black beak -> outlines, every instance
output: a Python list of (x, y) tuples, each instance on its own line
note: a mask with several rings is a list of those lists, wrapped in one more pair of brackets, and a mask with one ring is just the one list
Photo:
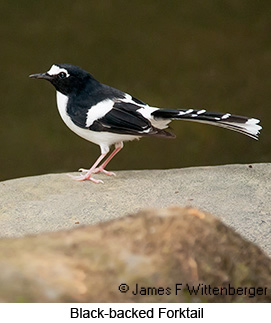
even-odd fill
[(37, 74), (33, 74), (28, 76), (31, 78), (35, 78), (39, 79), (52, 80), (52, 76), (51, 76), (47, 73), (41, 73)]

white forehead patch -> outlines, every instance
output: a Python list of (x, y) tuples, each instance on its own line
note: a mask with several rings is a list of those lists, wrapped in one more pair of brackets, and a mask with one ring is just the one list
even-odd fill
[(47, 73), (52, 76), (52, 75), (56, 75), (60, 73), (60, 72), (64, 72), (68, 78), (70, 75), (67, 70), (56, 65), (52, 65), (52, 66), (48, 72)]

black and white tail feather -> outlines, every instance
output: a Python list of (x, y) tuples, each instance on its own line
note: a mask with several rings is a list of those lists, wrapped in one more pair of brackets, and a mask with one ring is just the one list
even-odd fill
[(183, 109), (158, 109), (151, 114), (155, 120), (184, 120), (197, 122), (209, 124), (225, 128), (241, 133), (250, 137), (254, 139), (258, 140), (259, 131), (263, 128), (258, 124), (260, 120), (253, 118), (244, 117), (244, 116), (233, 115), (229, 113), (218, 113), (208, 112), (205, 110)]
[[(117, 93), (113, 92), (114, 96), (110, 100), (106, 99), (99, 103), (99, 111), (104, 111), (105, 113), (99, 114), (99, 118), (92, 122), (94, 115), (94, 109), (90, 110), (87, 118), (91, 120), (91, 124), (88, 129), (101, 132), (107, 132), (116, 133), (122, 135), (132, 135), (137, 137), (148, 136), (155, 136), (160, 137), (175, 138), (174, 134), (165, 130), (172, 120), (182, 120), (191, 121), (209, 124), (232, 130), (246, 135), (257, 140), (259, 133), (262, 128), (259, 124), (260, 120), (243, 116), (234, 115), (230, 113), (225, 113), (209, 112), (203, 109), (199, 110), (191, 109), (173, 109), (152, 107), (126, 93), (121, 92)], [(133, 139), (118, 138), (120, 141), (131, 140)], [(111, 92), (116, 90), (110, 87)]]

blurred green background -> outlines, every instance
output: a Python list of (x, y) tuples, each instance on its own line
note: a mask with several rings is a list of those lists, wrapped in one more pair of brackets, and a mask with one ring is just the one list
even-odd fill
[(145, 0), (54, 1), (13, 0), (0, 2), (1, 66), (0, 89), (1, 93), (0, 144), (0, 180), (44, 173), (74, 171), (81, 167), (90, 167), (99, 154), (99, 147), (82, 139), (69, 130), (62, 121), (57, 111), (54, 88), (47, 82), (29, 79), (28, 74), (47, 71), (53, 63), (70, 63), (78, 65), (89, 71), (100, 81), (127, 92), (151, 105), (162, 107), (182, 107), (204, 109), (220, 112), (227, 112), (259, 118), (264, 128), (258, 142), (237, 133), (211, 126), (187, 122), (174, 122), (170, 125), (178, 137), (174, 140), (147, 138), (125, 144), (124, 150), (111, 162), (109, 169), (137, 169), (166, 168), (237, 163), (268, 162), (271, 156), (270, 114), (271, 90), (271, 43), (270, 39), (271, 21), (271, 1), (256, 1), (234, 0), (179, 1)]

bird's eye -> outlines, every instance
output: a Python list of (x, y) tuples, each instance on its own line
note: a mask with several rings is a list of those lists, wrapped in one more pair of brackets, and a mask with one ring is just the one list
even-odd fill
[(66, 75), (64, 72), (62, 72), (58, 74), (59, 78), (63, 79), (64, 77), (65, 79)]

